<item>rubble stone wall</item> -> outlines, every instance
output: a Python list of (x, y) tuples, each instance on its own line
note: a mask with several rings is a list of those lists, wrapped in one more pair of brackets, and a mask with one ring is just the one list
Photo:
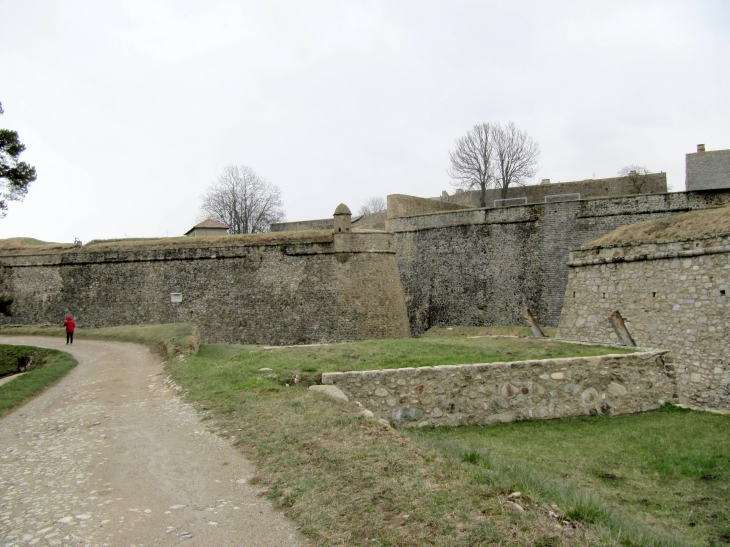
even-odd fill
[(621, 313), (632, 336), (638, 345), (664, 348), (670, 351), (677, 367), (677, 377), (680, 387), (680, 402), (708, 408), (730, 408), (730, 234), (698, 238), (656, 241), (636, 244), (586, 248), (571, 253), (570, 269), (558, 334), (559, 338), (597, 342), (614, 342), (618, 340), (609, 322), (609, 316), (615, 309)]
[(321, 383), (338, 386), (351, 400), (358, 401), (377, 416), (407, 427), (447, 425), (480, 425), (529, 419), (546, 419), (598, 414), (619, 414), (655, 410), (667, 402), (676, 402), (676, 384), (673, 365), (664, 351), (648, 351), (629, 354), (619, 354), (590, 357), (483, 364), (477, 364), (323, 374)]

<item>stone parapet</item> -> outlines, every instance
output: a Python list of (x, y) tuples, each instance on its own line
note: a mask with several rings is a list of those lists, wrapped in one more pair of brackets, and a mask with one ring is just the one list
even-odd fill
[(338, 386), (351, 400), (358, 401), (377, 416), (407, 427), (447, 425), (481, 425), (530, 419), (546, 419), (599, 414), (618, 414), (648, 411), (677, 400), (675, 372), (666, 351), (653, 350), (627, 354), (483, 364), (474, 364), (322, 374), (322, 384)]

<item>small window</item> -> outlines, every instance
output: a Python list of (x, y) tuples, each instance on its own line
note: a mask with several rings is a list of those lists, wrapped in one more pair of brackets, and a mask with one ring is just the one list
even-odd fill
[(652, 292), (652, 297), (655, 298), (656, 296), (656, 292)]
[(720, 294), (721, 296), (725, 296), (726, 295), (726, 291), (723, 289), (724, 290), (720, 290)]
[(576, 296), (576, 294), (574, 291), (573, 293), (573, 298), (577, 297)]

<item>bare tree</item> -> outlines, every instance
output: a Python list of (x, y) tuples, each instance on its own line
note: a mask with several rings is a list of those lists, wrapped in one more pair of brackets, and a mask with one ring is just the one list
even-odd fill
[(476, 188), (480, 190), (480, 207), (486, 207), (486, 189), (494, 185), (493, 144), (493, 128), (489, 123), (476, 124), (463, 136), (455, 141), (455, 149), (450, 152), (451, 165), (447, 172), (451, 178), (456, 180), (451, 184), (468, 190)]
[(507, 197), (508, 188), (513, 185), (523, 186), (534, 177), (538, 169), (537, 165), (540, 155), (539, 145), (527, 133), (518, 129), (512, 121), (504, 127), (498, 124), (492, 125), (495, 169), (495, 186), (501, 189), (502, 200)]
[(367, 199), (364, 204), (360, 207), (357, 214), (362, 216), (371, 214), (382, 211), (387, 209), (387, 203), (385, 199), (379, 196), (375, 196)]
[(628, 165), (622, 168), (617, 174), (621, 177), (627, 177), (634, 193), (638, 194), (643, 192), (649, 180), (648, 174), (649, 176), (652, 172), (644, 166), (640, 166), (631, 164), (633, 165)]
[(229, 232), (233, 234), (265, 232), (269, 231), (272, 223), (284, 221), (285, 217), (279, 187), (260, 177), (250, 167), (231, 165), (224, 168), (222, 172), (201, 197), (201, 214), (227, 224), (230, 226)]

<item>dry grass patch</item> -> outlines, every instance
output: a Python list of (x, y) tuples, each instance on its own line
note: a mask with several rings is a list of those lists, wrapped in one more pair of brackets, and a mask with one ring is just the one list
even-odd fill
[(679, 239), (697, 237), (713, 234), (730, 233), (730, 207), (723, 207), (714, 209), (695, 211), (660, 219), (652, 220), (624, 226), (584, 246), (586, 247), (616, 245), (662, 239)]
[(29, 238), (16, 238), (0, 240), (0, 255), (20, 255), (55, 254), (73, 252), (96, 252), (146, 250), (183, 248), (199, 248), (271, 245), (306, 243), (330, 243), (334, 240), (332, 231), (324, 230), (310, 230), (306, 231), (276, 232), (202, 237), (138, 238), (98, 240), (93, 240), (80, 247), (73, 244), (47, 243)]

